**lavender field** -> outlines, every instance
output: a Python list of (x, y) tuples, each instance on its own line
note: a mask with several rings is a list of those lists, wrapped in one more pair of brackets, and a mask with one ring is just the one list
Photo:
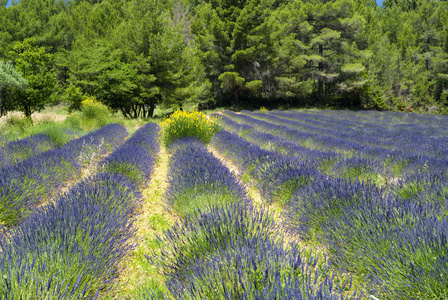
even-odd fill
[[(43, 137), (3, 146), (0, 176), (0, 220), (3, 225), (0, 238), (1, 299), (430, 299), (448, 298), (447, 198), (448, 194), (448, 119), (444, 116), (365, 111), (274, 111), (238, 112), (224, 111), (217, 115), (222, 130), (214, 135), (209, 146), (194, 138), (179, 139), (165, 149), (159, 142), (159, 125), (150, 122), (130, 136), (122, 125), (111, 124), (80, 138), (75, 138), (57, 149)], [(88, 176), (82, 175), (84, 168), (90, 169)], [(157, 192), (158, 186), (167, 186)]]
[[(37, 154), (26, 159), (19, 163), (5, 166), (1, 169), (0, 204), (1, 217), (4, 225), (0, 234), (0, 269), (3, 277), (0, 283), (0, 294), (2, 299), (97, 299), (100, 292), (111, 288), (114, 280), (121, 270), (120, 260), (134, 248), (135, 236), (134, 218), (141, 199), (139, 188), (147, 183), (159, 148), (157, 143), (158, 125), (154, 123), (149, 123), (125, 140), (129, 133), (123, 126), (116, 124), (107, 125), (78, 139), (72, 140), (62, 147)], [(59, 187), (72, 183), (65, 192), (58, 193)], [(91, 171), (85, 176), (81, 176), (82, 169)], [(24, 143), (24, 147), (28, 147), (28, 143)]]
[(219, 153), (241, 169), (259, 191), (266, 204), (276, 203), (280, 205), (286, 231), (309, 243), (323, 247), (329, 258), (331, 269), (351, 274), (358, 279), (365, 297), (372, 295), (380, 299), (440, 299), (448, 297), (447, 276), (448, 265), (446, 232), (447, 192), (447, 117), (439, 116), (396, 113), (332, 111), (274, 111), (265, 113), (244, 111), (238, 114), (229, 111), (223, 112), (222, 125), (226, 130), (216, 134), (212, 143)]

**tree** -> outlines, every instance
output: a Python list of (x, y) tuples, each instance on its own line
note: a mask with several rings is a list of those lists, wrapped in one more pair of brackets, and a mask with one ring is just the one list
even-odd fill
[(196, 8), (196, 14), (191, 26), (199, 52), (199, 56), (205, 68), (206, 75), (211, 84), (213, 96), (224, 103), (239, 105), (242, 98), (251, 99), (274, 96), (271, 92), (271, 85), (272, 79), (270, 67), (272, 56), (271, 46), (266, 21), (272, 12), (284, 1), (264, 0), (252, 0), (248, 1), (214, 1), (210, 3), (204, 3)]
[(81, 88), (84, 93), (95, 97), (113, 109), (121, 111), (124, 116), (129, 118), (146, 117), (153, 117), (156, 105), (182, 106), (185, 102), (195, 97), (203, 91), (204, 81), (201, 74), (201, 69), (193, 49), (189, 42), (185, 32), (186, 20), (182, 18), (172, 19), (171, 15), (162, 2), (151, 0), (143, 1), (130, 1), (123, 8), (124, 20), (105, 37), (93, 39), (89, 38), (97, 31), (91, 31), (88, 36), (79, 38), (73, 45), (72, 51), (68, 54), (69, 64), (70, 82)]
[(313, 91), (314, 81), (310, 75), (310, 70), (306, 63), (314, 60), (316, 64), (320, 61), (320, 57), (306, 54), (309, 48), (310, 34), (313, 28), (306, 19), (305, 11), (302, 8), (303, 2), (295, 1), (275, 11), (268, 21), (269, 35), (272, 45), (272, 60), (270, 68), (271, 76), (275, 79), (272, 84), (277, 96), (284, 99), (289, 99), (290, 103), (299, 97), (305, 99), (309, 97)]
[(153, 117), (155, 105), (166, 105), (182, 107), (184, 103), (197, 97), (202, 93), (207, 83), (202, 76), (202, 70), (188, 37), (187, 19), (181, 14), (173, 17), (171, 12), (167, 10), (163, 2), (151, 0), (135, 0), (130, 2), (125, 12), (126, 20), (117, 30), (116, 46), (124, 48), (128, 55), (128, 60), (133, 66), (136, 71), (138, 90), (137, 100), (143, 117)]
[(333, 100), (349, 99), (350, 104), (359, 105), (358, 92), (367, 82), (365, 78), (366, 70), (362, 61), (368, 56), (368, 52), (359, 51), (356, 41), (357, 33), (362, 29), (363, 19), (354, 12), (352, 0), (339, 0), (326, 2), (316, 1), (304, 2), (297, 0), (289, 3), (272, 14), (269, 22), (272, 29), (271, 37), (275, 52), (272, 66), (275, 75), (278, 93), (284, 97), (306, 97), (314, 90), (317, 95), (317, 99), (313, 104), (323, 105)]
[[(314, 77), (318, 83), (317, 96), (319, 104), (324, 104), (324, 97), (330, 94), (330, 83), (334, 82), (336, 87), (338, 82), (338, 78), (344, 79), (341, 75), (345, 64), (351, 64), (350, 69), (360, 70), (358, 74), (365, 70), (360, 66), (362, 55), (358, 49), (355, 40), (356, 35), (361, 29), (363, 25), (362, 17), (353, 12), (353, 2), (350, 0), (338, 0), (325, 3), (319, 2), (308, 2), (303, 6), (306, 16), (306, 21), (311, 25), (309, 49), (307, 52), (312, 56), (308, 58), (304, 57), (312, 71)], [(353, 69), (353, 62), (359, 65)], [(348, 83), (343, 84), (345, 87)], [(327, 90), (323, 89), (327, 86)]]
[(27, 88), (18, 91), (16, 102), (17, 108), (23, 112), (26, 117), (31, 117), (31, 113), (44, 109), (46, 104), (50, 103), (50, 95), (54, 92), (56, 84), (56, 80), (52, 65), (53, 55), (45, 53), (45, 48), (35, 46), (35, 39), (26, 39), (22, 42), (16, 44), (11, 52), (11, 55), (14, 59), (16, 69), (21, 72), (28, 83)]
[(437, 54), (433, 61), (435, 66), (436, 78), (437, 85), (436, 86), (436, 92), (435, 96), (437, 100), (443, 101), (442, 105), (447, 105), (446, 100), (448, 100), (448, 31), (445, 35), (445, 41), (444, 46), (442, 52)]
[(4, 115), (8, 110), (11, 106), (7, 104), (7, 99), (14, 90), (22, 90), (26, 88), (27, 82), (18, 71), (16, 71), (13, 65), (9, 62), (1, 61), (0, 59), (0, 117)]

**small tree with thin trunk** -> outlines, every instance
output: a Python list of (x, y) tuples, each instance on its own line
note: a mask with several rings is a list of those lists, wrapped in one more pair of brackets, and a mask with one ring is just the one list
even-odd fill
[(22, 73), (28, 84), (26, 88), (19, 91), (17, 99), (15, 102), (17, 109), (20, 110), (29, 118), (33, 112), (39, 111), (45, 108), (45, 105), (49, 103), (51, 94), (55, 91), (56, 79), (54, 71), (52, 67), (53, 63), (53, 55), (46, 53), (46, 52), (44, 47), (35, 46), (36, 41), (33, 39), (25, 39), (24, 41), (16, 44), (10, 54), (14, 59), (16, 68)]
[(13, 105), (9, 104), (7, 100), (15, 90), (24, 90), (27, 86), (27, 82), (18, 71), (17, 72), (11, 62), (0, 61), (0, 117), (4, 115), (9, 110), (14, 108)]

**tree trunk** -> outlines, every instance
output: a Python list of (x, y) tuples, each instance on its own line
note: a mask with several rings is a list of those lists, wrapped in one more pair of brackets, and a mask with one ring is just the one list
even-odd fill
[(0, 91), (0, 116), (1, 118), (4, 114), (6, 110), (6, 93), (2, 91)]
[(234, 94), (235, 98), (235, 100), (234, 104), (236, 107), (240, 106), (239, 93), (239, 88), (237, 87), (236, 86)]
[[(318, 79), (318, 101), (320, 105), (323, 105), (324, 99), (324, 84), (323, 79), (324, 78), (320, 77)], [(323, 72), (323, 63), (324, 62), (320, 61), (318, 66), (318, 70), (321, 72)], [(321, 45), (319, 45), (319, 54), (322, 58), (323, 56), (323, 46)]]
[(126, 110), (122, 107), (120, 107), (120, 109), (122, 113), (125, 118), (130, 118), (130, 116)]
[(144, 103), (142, 106), (141, 104), (142, 112), (142, 118), (146, 118), (146, 109)]
[(140, 117), (141, 115), (142, 110), (142, 106), (140, 104), (137, 108), (137, 117)]
[(153, 118), (155, 106), (155, 99), (153, 98), (151, 98), (150, 103), (150, 107), (148, 113), (148, 117)]
[(32, 119), (31, 118), (31, 113), (32, 115), (31, 108), (31, 107), (27, 105), (25, 105), (24, 108), (25, 117)]
[(138, 118), (138, 114), (137, 110), (135, 106), (133, 106), (132, 109), (134, 114), (133, 118), (136, 118), (134, 119)]

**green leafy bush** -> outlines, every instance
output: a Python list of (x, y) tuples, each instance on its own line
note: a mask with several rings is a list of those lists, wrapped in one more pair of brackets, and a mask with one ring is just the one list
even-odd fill
[[(105, 105), (93, 98), (87, 98), (81, 102), (81, 113), (80, 118), (81, 128), (86, 131), (95, 130), (113, 122), (112, 114), (106, 105)], [(77, 120), (71, 120), (74, 122)]]
[(87, 119), (92, 119), (105, 118), (107, 119), (111, 117), (111, 114), (107, 106), (105, 105), (93, 98), (87, 98), (81, 102), (81, 109), (83, 117)]
[(195, 137), (206, 143), (210, 142), (211, 139), (214, 134), (219, 131), (219, 126), (214, 121), (214, 117), (207, 118), (207, 116), (201, 112), (195, 111), (188, 112), (177, 110), (169, 118), (162, 122), (161, 141), (163, 145), (168, 147), (176, 140), (187, 137)]

